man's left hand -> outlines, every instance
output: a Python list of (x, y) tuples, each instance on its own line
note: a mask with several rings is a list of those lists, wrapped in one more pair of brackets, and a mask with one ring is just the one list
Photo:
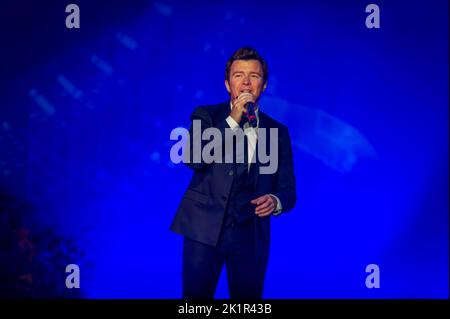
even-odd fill
[(260, 217), (264, 217), (270, 215), (275, 209), (277, 205), (277, 201), (276, 198), (270, 195), (267, 194), (252, 200), (251, 203), (257, 205), (255, 210), (255, 214)]

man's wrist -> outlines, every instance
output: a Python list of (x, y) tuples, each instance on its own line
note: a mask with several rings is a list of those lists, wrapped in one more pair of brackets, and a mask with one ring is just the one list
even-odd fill
[(278, 197), (272, 194), (269, 194), (273, 202), (275, 207), (272, 213), (275, 217), (276, 216), (282, 213), (282, 206), (280, 201)]
[(231, 129), (234, 130), (238, 128), (239, 127), (239, 123), (230, 115), (226, 118), (226, 121)]

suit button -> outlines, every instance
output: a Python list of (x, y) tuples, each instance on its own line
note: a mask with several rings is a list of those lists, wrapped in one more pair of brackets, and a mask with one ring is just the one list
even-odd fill
[(225, 196), (221, 196), (221, 199), (224, 201), (228, 200), (227, 199), (227, 197)]
[(234, 174), (233, 170), (230, 170), (229, 173), (230, 177), (231, 176)]

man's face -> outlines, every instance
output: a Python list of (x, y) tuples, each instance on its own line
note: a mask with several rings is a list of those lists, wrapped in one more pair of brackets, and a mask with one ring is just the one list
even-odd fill
[(225, 85), (227, 89), (231, 96), (231, 100), (234, 101), (240, 94), (245, 93), (243, 92), (252, 94), (256, 102), (257, 102), (262, 92), (267, 86), (263, 83), (263, 72), (261, 63), (257, 60), (237, 60), (232, 63), (230, 68), (229, 79), (225, 80)]

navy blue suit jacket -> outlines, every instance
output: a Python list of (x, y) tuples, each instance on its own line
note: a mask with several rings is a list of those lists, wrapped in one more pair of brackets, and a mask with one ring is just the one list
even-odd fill
[[(194, 163), (185, 163), (194, 173), (178, 207), (176, 214), (170, 229), (193, 240), (215, 246), (217, 243), (224, 218), (226, 209), (233, 180), (233, 163)], [(282, 212), (288, 212), (294, 207), (296, 200), (296, 183), (294, 174), (292, 148), (288, 128), (270, 117), (263, 112), (259, 110), (259, 128), (266, 128), (269, 136), (269, 128), (278, 128), (278, 168), (275, 174), (259, 174), (260, 162), (256, 162), (256, 184), (254, 198), (267, 194), (275, 194), (279, 199), (282, 206)], [(226, 121), (230, 111), (230, 101), (216, 105), (197, 107), (191, 115), (191, 120), (200, 120), (202, 130), (211, 127), (219, 128), (225, 138), (224, 130), (230, 127)], [(268, 252), (270, 236), (270, 215), (262, 218), (254, 215), (255, 225), (255, 237), (259, 252)], [(193, 127), (191, 124), (190, 134), (192, 140)], [(191, 139), (191, 159), (193, 143)]]

